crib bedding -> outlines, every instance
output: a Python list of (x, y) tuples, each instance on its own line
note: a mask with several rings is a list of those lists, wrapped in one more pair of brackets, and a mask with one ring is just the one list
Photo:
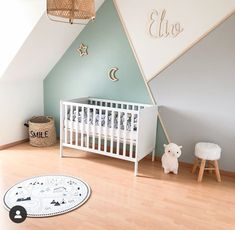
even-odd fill
[(80, 133), (82, 132), (91, 136), (94, 134), (96, 137), (101, 136), (101, 138), (104, 138), (106, 135), (108, 139), (118, 140), (116, 139), (119, 139), (120, 141), (124, 141), (124, 138), (128, 144), (131, 139), (134, 143), (137, 139), (137, 132), (135, 131), (126, 131), (119, 129), (113, 129), (108, 127), (95, 125), (91, 124), (77, 123), (74, 121), (67, 120), (67, 129), (70, 130), (72, 129), (74, 132), (74, 134), (77, 130), (79, 134)]
[[(129, 131), (134, 130), (132, 131), (137, 131), (137, 114), (134, 115), (134, 121), (131, 128), (132, 115), (133, 116), (131, 113), (127, 114), (127, 120), (125, 123), (125, 117), (123, 112), (121, 112), (118, 119), (118, 114), (116, 111), (114, 114), (114, 119), (113, 123), (114, 125), (114, 129), (118, 129), (118, 121), (119, 121), (121, 131), (122, 130), (124, 130), (126, 123), (126, 130)], [(112, 114), (108, 112), (108, 119), (106, 119), (106, 114), (104, 113), (99, 114), (99, 110), (95, 109), (95, 126), (99, 126), (106, 127), (106, 122), (108, 123), (107, 127), (111, 129), (112, 127)], [(82, 121), (82, 111), (78, 111), (76, 114), (76, 110), (72, 110), (72, 117), (71, 114), (71, 110), (68, 110), (68, 112), (67, 117), (69, 121), (84, 123), (86, 126), (88, 123), (88, 110), (86, 107), (84, 110), (83, 122)], [(93, 125), (94, 120), (93, 118), (94, 110), (90, 108), (89, 119), (89, 125)]]

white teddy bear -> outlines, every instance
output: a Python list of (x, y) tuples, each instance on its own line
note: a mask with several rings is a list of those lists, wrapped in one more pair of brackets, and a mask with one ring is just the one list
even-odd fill
[(165, 151), (162, 157), (162, 166), (164, 169), (164, 173), (174, 172), (172, 173), (177, 174), (178, 174), (178, 158), (179, 158), (181, 154), (181, 150), (182, 146), (179, 146), (173, 143), (171, 143), (167, 145), (164, 144)]

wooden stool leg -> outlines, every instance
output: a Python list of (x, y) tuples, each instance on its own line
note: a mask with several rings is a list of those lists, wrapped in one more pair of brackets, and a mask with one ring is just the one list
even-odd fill
[(192, 172), (194, 174), (196, 170), (198, 165), (198, 161), (199, 161), (197, 157), (196, 156), (193, 167)]
[(216, 176), (218, 182), (221, 182), (220, 171), (219, 170), (218, 161), (216, 161), (218, 160), (214, 161), (215, 172)]
[(204, 170), (206, 162), (206, 160), (202, 159), (201, 162), (200, 168), (198, 176), (198, 182), (201, 182), (203, 177)]
[(209, 170), (209, 174), (213, 174), (212, 173), (214, 166), (213, 161), (209, 161), (208, 164), (208, 168), (212, 168), (210, 169)]

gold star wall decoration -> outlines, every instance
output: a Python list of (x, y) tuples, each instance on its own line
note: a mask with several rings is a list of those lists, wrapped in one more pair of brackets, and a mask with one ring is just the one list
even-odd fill
[(77, 50), (82, 58), (83, 55), (84, 56), (88, 55), (88, 46), (87, 46), (82, 43), (78, 49)]

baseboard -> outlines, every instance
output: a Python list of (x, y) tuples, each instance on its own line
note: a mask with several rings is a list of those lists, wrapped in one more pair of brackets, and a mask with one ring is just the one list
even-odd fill
[[(220, 169), (220, 173), (222, 176), (226, 176), (235, 178), (235, 172), (234, 172), (223, 170)], [(193, 165), (194, 164), (190, 163), (179, 161), (179, 166), (186, 168), (192, 169)], [(155, 157), (157, 161), (161, 162), (161, 157), (157, 156)]]
[(3, 145), (0, 146), (0, 150), (2, 150), (15, 146), (29, 141), (28, 137), (27, 139), (25, 139), (18, 141)]

